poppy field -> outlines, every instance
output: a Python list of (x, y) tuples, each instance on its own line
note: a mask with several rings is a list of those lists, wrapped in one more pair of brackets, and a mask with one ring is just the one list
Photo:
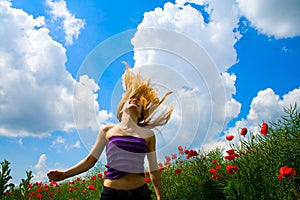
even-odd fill
[[(247, 127), (242, 127), (233, 135), (228, 135), (224, 136), (230, 147), (227, 149), (215, 149), (209, 152), (202, 151), (179, 146), (172, 155), (166, 155), (165, 160), (159, 163), (162, 179), (163, 195), (165, 200), (178, 199), (187, 200), (243, 199), (269, 199), (300, 199), (300, 115), (295, 106), (285, 110), (286, 114), (276, 121), (272, 122), (263, 122), (258, 125), (259, 134), (255, 134), (247, 130)], [(97, 167), (82, 177), (76, 177), (63, 182), (49, 182), (45, 183), (39, 182), (32, 183), (32, 171), (26, 172), (26, 178), (22, 180), (19, 185), (14, 185), (9, 182), (12, 177), (10, 176), (9, 161), (1, 161), (0, 190), (1, 199), (64, 199), (68, 200), (83, 199), (99, 199), (101, 192), (105, 175), (105, 168)], [(146, 170), (145, 175), (145, 179), (150, 189), (153, 189), (149, 174)], [(239, 140), (239, 143), (232, 143), (234, 138)], [(155, 195), (153, 191), (153, 199), (155, 199)]]

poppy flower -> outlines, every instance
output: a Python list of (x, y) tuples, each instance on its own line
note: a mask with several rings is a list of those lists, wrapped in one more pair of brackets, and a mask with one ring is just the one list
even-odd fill
[(226, 135), (226, 140), (230, 141), (235, 137), (232, 135), (228, 135), (227, 137)]
[(218, 175), (216, 174), (212, 174), (211, 178), (212, 176), (212, 179), (218, 179)]
[(164, 163), (165, 166), (167, 166), (171, 164), (170, 161), (171, 160), (166, 160)]
[(268, 131), (268, 124), (264, 122), (261, 126), (261, 135), (262, 133), (265, 137), (267, 135)]
[(188, 159), (194, 156), (198, 156), (198, 152), (194, 150), (189, 150), (188, 155), (185, 157)]
[(208, 172), (212, 174), (216, 174), (217, 172), (218, 171), (214, 168), (210, 168), (209, 170), (208, 168)]
[(97, 176), (101, 179), (103, 176), (100, 172)]
[(95, 185), (89, 185), (88, 188), (90, 190), (95, 190), (97, 189), (93, 186)]
[(165, 156), (166, 161), (171, 161), (171, 160), (170, 156)]
[(212, 164), (215, 164), (219, 161), (215, 159), (213, 161), (212, 159)]
[(179, 154), (184, 154), (184, 150), (183, 150), (182, 146), (178, 146)]
[(179, 174), (183, 171), (179, 168), (174, 171), (176, 173), (174, 174)]
[(188, 154), (189, 152), (188, 148), (187, 150), (186, 148), (184, 151), (185, 154)]
[(241, 135), (245, 137), (247, 133), (247, 128), (242, 128), (241, 132), (240, 133)]
[(146, 183), (150, 183), (151, 179), (147, 177), (144, 178), (144, 179)]
[(285, 167), (281, 167), (279, 170), (279, 174), (280, 173), (278, 177), (278, 180), (282, 180), (282, 178), (283, 176), (291, 178), (296, 174), (296, 171), (292, 168), (291, 168), (284, 166)]
[(49, 197), (54, 197), (54, 196), (53, 192), (50, 192), (49, 195)]
[(227, 150), (226, 152), (228, 155), (229, 156), (224, 156), (225, 159), (229, 160), (233, 160), (238, 157), (237, 153), (236, 155), (233, 149), (229, 149), (231, 150)]
[(227, 160), (233, 160), (237, 157), (234, 155), (227, 155), (229, 156), (225, 156), (223, 157)]
[(238, 171), (238, 168), (237, 167), (233, 165), (228, 165), (230, 166), (226, 166), (226, 171), (227, 169), (228, 174), (233, 174)]
[(213, 168), (217, 170), (218, 170), (222, 167), (219, 165), (218, 165)]
[(161, 169), (163, 166), (164, 165), (160, 162), (159, 161), (158, 165)]
[(173, 155), (172, 153), (172, 159), (176, 159), (177, 157), (178, 156), (174, 153)]
[(225, 152), (229, 155), (234, 155), (235, 153), (233, 149), (229, 149), (231, 150), (228, 150)]

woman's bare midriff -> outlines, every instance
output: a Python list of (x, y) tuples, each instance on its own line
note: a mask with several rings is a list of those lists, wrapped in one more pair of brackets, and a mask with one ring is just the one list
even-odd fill
[(145, 184), (145, 182), (144, 177), (140, 174), (129, 173), (119, 178), (115, 179), (105, 179), (104, 184), (104, 186), (109, 187), (115, 189), (130, 190), (135, 189)]

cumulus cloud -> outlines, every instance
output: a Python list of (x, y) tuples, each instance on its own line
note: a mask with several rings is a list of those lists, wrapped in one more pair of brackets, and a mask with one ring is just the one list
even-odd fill
[(299, 25), (300, 17), (300, 2), (297, 0), (263, 0), (265, 1), (257, 0), (250, 0), (252, 1), (244, 0), (238, 0), (239, 7), (241, 11), (241, 14), (245, 16), (257, 30), (269, 36), (273, 36), (276, 38), (285, 38), (297, 36), (300, 34), (300, 23)]
[(81, 31), (84, 27), (85, 23), (85, 21), (81, 19), (75, 18), (75, 16), (68, 10), (66, 2), (64, 0), (54, 1), (50, 0), (46, 0), (46, 5), (51, 9), (50, 11), (51, 17), (52, 15), (53, 20), (61, 20), (62, 22), (65, 35), (66, 44), (69, 45), (73, 44), (74, 38), (77, 39)]
[(96, 92), (100, 89), (94, 80), (90, 78), (86, 75), (80, 76), (79, 82), (76, 83), (74, 91), (74, 105), (73, 103), (74, 111), (74, 116), (76, 123), (77, 128), (81, 130), (90, 128), (94, 131), (98, 131), (101, 125), (102, 125), (113, 117), (113, 114), (108, 112), (107, 110), (100, 110), (99, 104), (97, 101), (98, 96)]
[[(233, 46), (239, 38), (239, 33), (233, 31), (237, 26), (239, 19), (237, 13), (235, 1), (223, 2), (209, 1), (188, 1), (177, 1), (177, 3), (166, 3), (163, 8), (157, 8), (153, 11), (145, 13), (143, 21), (139, 24), (137, 33), (132, 41), (134, 49), (135, 68), (139, 68), (143, 76), (150, 77), (153, 82), (162, 88), (173, 91), (173, 99), (169, 99), (176, 105), (172, 118), (163, 130), (163, 134), (158, 136), (158, 146), (165, 155), (168, 151), (171, 153), (177, 145), (200, 147), (207, 140), (216, 136), (226, 125), (231, 119), (237, 116), (240, 111), (240, 103), (233, 99), (232, 96), (235, 92), (235, 76), (226, 72), (229, 67), (236, 63), (236, 52)], [(192, 3), (198, 4), (204, 7), (206, 12), (209, 16), (209, 22), (204, 21), (203, 13), (193, 7)], [(173, 150), (168, 147), (172, 146)]]
[(284, 115), (284, 108), (289, 108), (297, 103), (298, 107), (298, 110), (300, 110), (299, 106), (300, 104), (300, 88), (295, 89), (286, 94), (281, 98), (277, 95), (275, 93), (270, 87), (266, 89), (258, 92), (257, 97), (253, 98), (247, 118), (237, 121), (234, 127), (229, 128), (226, 132), (229, 134), (236, 134), (239, 128), (247, 127), (249, 131), (254, 132), (252, 133), (257, 134), (259, 129), (259, 125), (264, 121), (267, 122), (274, 121)]
[(48, 180), (47, 175), (46, 175), (49, 169), (47, 165), (46, 164), (47, 157), (46, 154), (41, 154), (37, 163), (34, 167), (33, 178), (33, 182), (46, 182)]
[[(18, 136), (36, 136), (41, 137), (49, 135), (54, 130), (68, 131), (76, 127), (74, 123), (73, 114), (73, 99), (74, 95), (73, 90), (77, 82), (65, 68), (65, 64), (67, 60), (66, 53), (66, 49), (59, 43), (53, 40), (49, 35), (49, 30), (43, 26), (46, 24), (43, 16), (35, 18), (22, 10), (13, 8), (10, 1), (0, 1), (1, 16), (0, 21), (1, 26), (0, 37), (5, 39), (0, 41), (0, 76), (1, 80), (0, 87), (0, 112), (4, 114), (0, 114), (0, 135), (15, 137)], [(108, 114), (98, 110), (92, 110), (99, 119), (95, 123), (100, 120), (106, 120)], [(83, 95), (80, 106), (87, 107), (89, 103), (93, 109), (96, 102), (86, 100)], [(77, 87), (76, 94), (87, 94), (80, 92)], [(92, 123), (87, 122), (90, 126), (95, 127)]]

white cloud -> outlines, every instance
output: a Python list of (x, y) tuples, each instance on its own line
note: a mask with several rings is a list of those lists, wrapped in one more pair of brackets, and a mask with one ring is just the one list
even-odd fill
[(80, 141), (76, 141), (74, 144), (70, 145), (70, 148), (81, 148), (81, 144)]
[(83, 29), (85, 24), (85, 21), (81, 19), (75, 18), (75, 16), (68, 10), (66, 2), (63, 0), (54, 1), (50, 0), (46, 0), (46, 5), (48, 5), (51, 10), (50, 11), (51, 17), (52, 15), (53, 20), (62, 20), (64, 32), (65, 32), (65, 36), (66, 44), (68, 45), (73, 44), (74, 37), (76, 39), (77, 39), (80, 33), (81, 29)]
[(295, 102), (298, 106), (298, 110), (300, 110), (299, 106), (300, 104), (300, 88), (295, 89), (286, 94), (281, 98), (275, 94), (273, 90), (269, 88), (258, 92), (257, 96), (253, 99), (250, 108), (249, 112), (246, 119), (243, 119), (236, 122), (235, 126), (228, 129), (227, 134), (236, 134), (240, 127), (241, 128), (246, 127), (247, 129), (257, 135), (259, 128), (259, 126), (263, 121), (268, 122), (273, 121), (280, 118), (284, 113), (284, 108), (288, 108), (295, 105)]
[[(76, 81), (66, 69), (65, 64), (67, 60), (66, 53), (66, 49), (59, 43), (53, 40), (49, 35), (49, 30), (44, 27), (44, 17), (35, 18), (22, 10), (13, 8), (10, 1), (0, 1), (1, 14), (0, 23), (1, 24), (0, 37), (3, 38), (0, 43), (0, 76), (1, 80), (0, 87), (0, 112), (5, 114), (0, 114), (0, 135), (13, 137), (20, 136), (32, 136), (41, 137), (49, 135), (54, 130), (68, 131), (76, 127), (74, 123), (73, 114), (73, 91)], [(97, 118), (96, 123), (100, 120), (105, 121), (109, 115), (103, 111), (93, 110), (94, 114)], [(93, 109), (96, 99), (91, 100), (82, 96), (83, 101), (80, 106), (86, 107), (90, 104)], [(95, 125), (87, 120), (87, 124), (84, 128)], [(91, 89), (91, 93), (96, 90)], [(77, 87), (77, 93), (83, 93), (79, 92)], [(88, 92), (83, 94), (89, 94)]]
[(97, 101), (98, 95), (95, 93), (100, 89), (93, 79), (90, 78), (86, 75), (80, 77), (79, 82), (77, 82), (74, 91), (74, 100), (73, 104), (74, 110), (74, 116), (76, 123), (77, 128), (81, 130), (89, 128), (94, 131), (98, 131), (103, 124), (113, 117), (113, 114), (105, 110), (100, 110), (99, 105)]
[(37, 163), (34, 167), (33, 178), (33, 182), (46, 182), (48, 180), (47, 175), (47, 173), (49, 169), (47, 165), (46, 164), (47, 156), (45, 154), (41, 154)]
[(153, 11), (148, 12), (144, 14), (144, 19), (138, 27), (138, 31), (132, 41), (135, 49), (134, 55), (135, 63), (135, 67), (139, 67), (143, 76), (150, 77), (152, 81), (161, 87), (175, 92), (170, 100), (175, 102), (176, 107), (170, 122), (163, 128), (162, 135), (157, 134), (158, 149), (162, 151), (162, 154), (171, 153), (177, 145), (199, 147), (222, 131), (225, 126), (232, 118), (237, 116), (240, 110), (240, 104), (231, 97), (235, 92), (235, 83), (236, 77), (226, 72), (229, 67), (236, 63), (236, 53), (234, 45), (239, 37), (239, 33), (233, 31), (237, 26), (239, 20), (236, 7), (235, 1), (224, 2), (208, 1), (196, 2), (206, 7), (206, 11), (209, 15), (210, 19), (208, 23), (204, 21), (202, 14), (191, 5), (181, 1), (180, 4), (165, 3), (164, 8), (157, 8)]
[(275, 38), (284, 38), (298, 36), (300, 33), (300, 1), (296, 0), (263, 0), (265, 1), (257, 0), (238, 0), (239, 7), (242, 13), (251, 23), (255, 28), (261, 32), (270, 36), (275, 36)]
[(55, 140), (52, 141), (51, 146), (54, 146), (60, 144), (65, 144), (65, 140), (62, 136), (58, 136)]

